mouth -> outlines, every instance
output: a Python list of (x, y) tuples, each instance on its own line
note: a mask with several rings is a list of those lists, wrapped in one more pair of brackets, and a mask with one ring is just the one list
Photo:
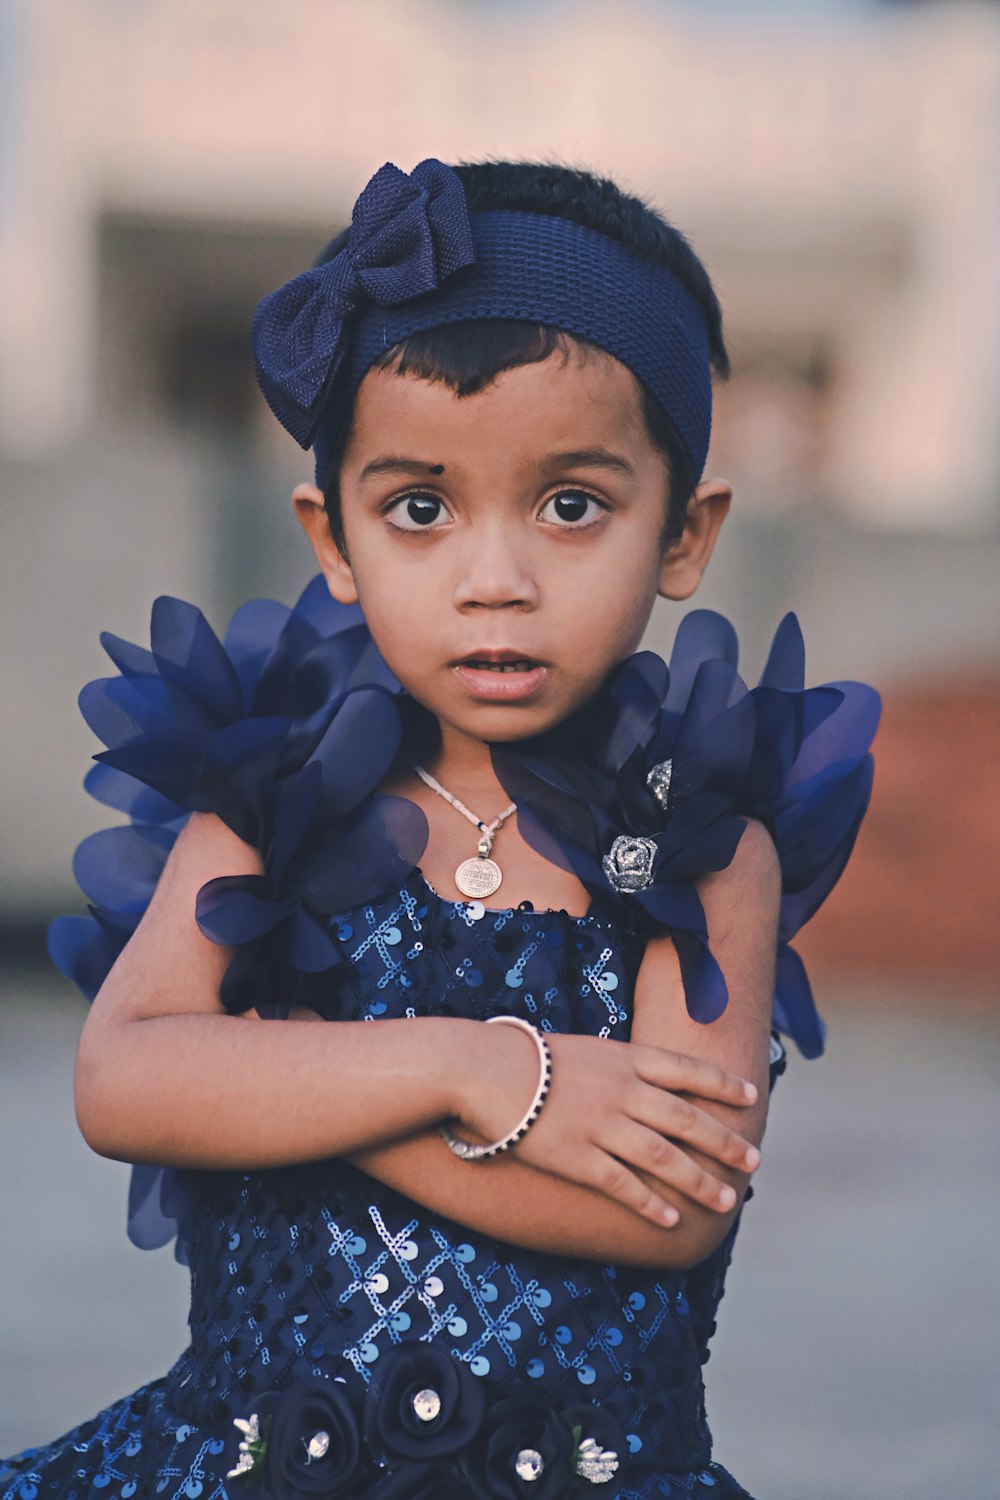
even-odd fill
[(547, 672), (547, 664), (513, 650), (489, 648), (476, 650), (450, 663), (455, 674), (469, 693), (476, 699), (511, 702), (532, 696), (541, 684)]
[(520, 658), (509, 660), (493, 661), (483, 658), (465, 658), (456, 665), (471, 669), (504, 673), (529, 672), (540, 664), (526, 658)]

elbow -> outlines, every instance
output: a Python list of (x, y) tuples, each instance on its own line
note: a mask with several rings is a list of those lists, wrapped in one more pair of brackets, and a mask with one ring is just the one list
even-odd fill
[(665, 1270), (690, 1271), (700, 1265), (720, 1247), (729, 1235), (741, 1211), (745, 1188), (742, 1192), (737, 1188), (737, 1205), (728, 1212), (722, 1214), (687, 1203), (677, 1202), (682, 1217), (675, 1228), (662, 1231), (662, 1254), (657, 1263), (657, 1268)]
[(722, 1215), (677, 1199), (675, 1203), (682, 1216), (674, 1228), (657, 1227), (637, 1214), (630, 1213), (631, 1224), (626, 1234), (622, 1234), (620, 1225), (612, 1243), (606, 1233), (590, 1244), (584, 1250), (577, 1244), (570, 1248), (591, 1258), (660, 1271), (688, 1271), (694, 1269), (715, 1252), (728, 1236), (739, 1213), (739, 1206)]
[(663, 1256), (657, 1263), (657, 1269), (688, 1272), (700, 1265), (716, 1251), (729, 1234), (734, 1220), (733, 1216), (728, 1216), (721, 1223), (710, 1226), (700, 1226), (686, 1230), (679, 1228), (674, 1239), (665, 1246)]
[(654, 1226), (647, 1219), (637, 1219), (637, 1232), (626, 1247), (620, 1247), (615, 1258), (655, 1270), (687, 1272), (700, 1265), (716, 1251), (729, 1235), (740, 1214), (748, 1183), (731, 1179), (737, 1194), (736, 1204), (724, 1214), (674, 1194), (667, 1197), (680, 1214), (679, 1222), (671, 1228)]
[(661, 1227), (634, 1213), (629, 1214), (635, 1228), (625, 1245), (619, 1244), (612, 1258), (657, 1270), (688, 1271), (694, 1269), (714, 1253), (726, 1239), (739, 1216), (749, 1185), (749, 1178), (743, 1174), (728, 1171), (724, 1176), (736, 1192), (736, 1203), (724, 1213), (714, 1210), (672, 1191), (664, 1192), (663, 1185), (643, 1173), (639, 1174), (651, 1189), (675, 1208), (681, 1217), (673, 1227)]
[(122, 1120), (129, 1112), (122, 1099), (120, 1090), (115, 1090), (113, 1063), (106, 1055), (102, 1056), (92, 1045), (87, 1045), (86, 1028), (77, 1055), (74, 1079), (74, 1105), (78, 1127), (87, 1145), (97, 1154), (116, 1160), (129, 1160), (129, 1153), (122, 1129)]
[(114, 1156), (107, 1137), (103, 1093), (99, 1073), (80, 1053), (77, 1059), (74, 1080), (74, 1102), (77, 1125), (87, 1145), (99, 1155)]

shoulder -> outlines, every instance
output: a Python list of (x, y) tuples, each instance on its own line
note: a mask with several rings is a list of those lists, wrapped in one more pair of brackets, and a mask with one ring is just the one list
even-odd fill
[(772, 924), (776, 930), (782, 890), (782, 873), (778, 854), (773, 840), (764, 823), (749, 818), (730, 865), (704, 877), (699, 883), (699, 891), (708, 916), (713, 908), (725, 906), (734, 918), (741, 909), (747, 915), (752, 914), (765, 928)]
[(755, 819), (748, 819), (746, 828), (739, 842), (732, 864), (740, 877), (762, 883), (768, 892), (774, 895), (780, 894), (782, 877), (778, 853), (773, 838), (763, 823)]
[(195, 812), (190, 815), (177, 838), (167, 862), (167, 869), (172, 868), (203, 873), (205, 880), (213, 876), (259, 873), (263, 866), (260, 852), (251, 844), (242, 839), (217, 814), (206, 812)]
[(194, 914), (199, 890), (214, 878), (256, 875), (262, 870), (260, 855), (213, 814), (195, 813), (188, 819), (174, 843), (145, 912), (101, 986), (88, 1019), (92, 1031), (99, 1021), (136, 1019), (184, 1011), (219, 1011), (219, 988), (232, 951), (207, 939), (200, 931)]
[(191, 814), (180, 831), (170, 851), (143, 920), (148, 924), (157, 922), (168, 910), (193, 920), (194, 901), (199, 889), (210, 880), (225, 876), (259, 875), (264, 869), (260, 852), (242, 839), (220, 818), (213, 813), (197, 812)]

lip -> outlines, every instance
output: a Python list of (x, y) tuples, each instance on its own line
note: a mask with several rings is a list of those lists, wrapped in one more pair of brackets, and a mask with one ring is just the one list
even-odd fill
[(522, 649), (484, 646), (467, 651), (461, 658), (454, 659), (449, 663), (452, 667), (463, 666), (475, 661), (510, 662), (525, 660), (541, 666), (548, 665), (543, 660)]
[[(547, 665), (524, 652), (506, 648), (484, 648), (469, 651), (465, 656), (449, 663), (455, 675), (469, 694), (480, 701), (513, 703), (529, 698), (538, 691), (548, 672)], [(498, 673), (486, 668), (473, 666), (472, 662), (516, 662), (526, 660), (535, 663), (530, 669), (522, 672)]]

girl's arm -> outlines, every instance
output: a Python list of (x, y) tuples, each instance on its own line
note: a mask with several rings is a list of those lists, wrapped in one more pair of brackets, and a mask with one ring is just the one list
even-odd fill
[[(454, 1078), (459, 1076), (464, 1027), (475, 1030), (475, 1023), (433, 1019), (392, 1021), (368, 1027), (343, 1022), (325, 1028), (248, 1022), (224, 1013), (219, 998), (221, 981), (233, 951), (205, 940), (193, 919), (197, 891), (212, 876), (260, 873), (260, 856), (212, 815), (193, 815), (177, 839), (145, 915), (96, 996), (84, 1026), (78, 1052), (75, 1087), (78, 1124), (89, 1144), (99, 1153), (125, 1160), (182, 1166), (252, 1169), (312, 1160), (392, 1139), (434, 1123), (455, 1107)], [(350, 1078), (364, 1078), (365, 1089), (345, 1086)]]
[[(464, 1129), (495, 1140), (532, 1095), (536, 1078), (535, 1050), (529, 1039), (512, 1029), (452, 1018), (422, 1018), (364, 1024), (327, 1022), (321, 1027), (252, 1021), (222, 1013), (218, 988), (232, 953), (203, 939), (193, 918), (196, 893), (211, 876), (258, 872), (260, 858), (216, 818), (201, 814), (190, 819), (175, 844), (148, 910), (95, 999), (81, 1037), (76, 1080), (77, 1115), (86, 1140), (102, 1154), (142, 1162), (249, 1170), (342, 1155), (413, 1135), (452, 1115)], [(652, 1218), (666, 1209), (665, 1201), (622, 1161), (670, 1183), (709, 1178), (680, 1151), (664, 1156), (663, 1136), (679, 1137), (714, 1157), (740, 1161), (746, 1145), (708, 1114), (677, 1099), (676, 1090), (737, 1105), (745, 1097), (743, 1081), (716, 1068), (663, 1050), (585, 1037), (560, 1037), (559, 1084), (519, 1151), (527, 1162), (602, 1191)], [(593, 1118), (617, 1131), (615, 1157), (594, 1140)]]
[[(706, 1170), (698, 1185), (710, 1189), (718, 1177), (733, 1187), (737, 1199), (724, 1211), (715, 1195), (698, 1203), (641, 1172), (642, 1178), (680, 1211), (676, 1228), (661, 1228), (606, 1195), (524, 1163), (521, 1146), (494, 1161), (467, 1164), (453, 1157), (435, 1134), (423, 1134), (410, 1140), (352, 1155), (352, 1160), (374, 1177), (467, 1226), (529, 1248), (589, 1258), (684, 1269), (701, 1262), (724, 1238), (745, 1192), (749, 1175), (684, 1147), (685, 1155)], [(714, 952), (726, 975), (731, 1000), (722, 1018), (707, 1027), (692, 1021), (686, 1011), (677, 955), (668, 937), (649, 944), (636, 984), (632, 1038), (634, 1045), (653, 1045), (707, 1058), (758, 1085), (756, 1105), (735, 1107), (699, 1099), (698, 1105), (755, 1145), (762, 1140), (767, 1109), (769, 1046), (780, 873), (772, 841), (761, 824), (750, 823), (730, 866), (699, 884)], [(554, 1037), (554, 1076), (558, 1076), (560, 1038)]]

